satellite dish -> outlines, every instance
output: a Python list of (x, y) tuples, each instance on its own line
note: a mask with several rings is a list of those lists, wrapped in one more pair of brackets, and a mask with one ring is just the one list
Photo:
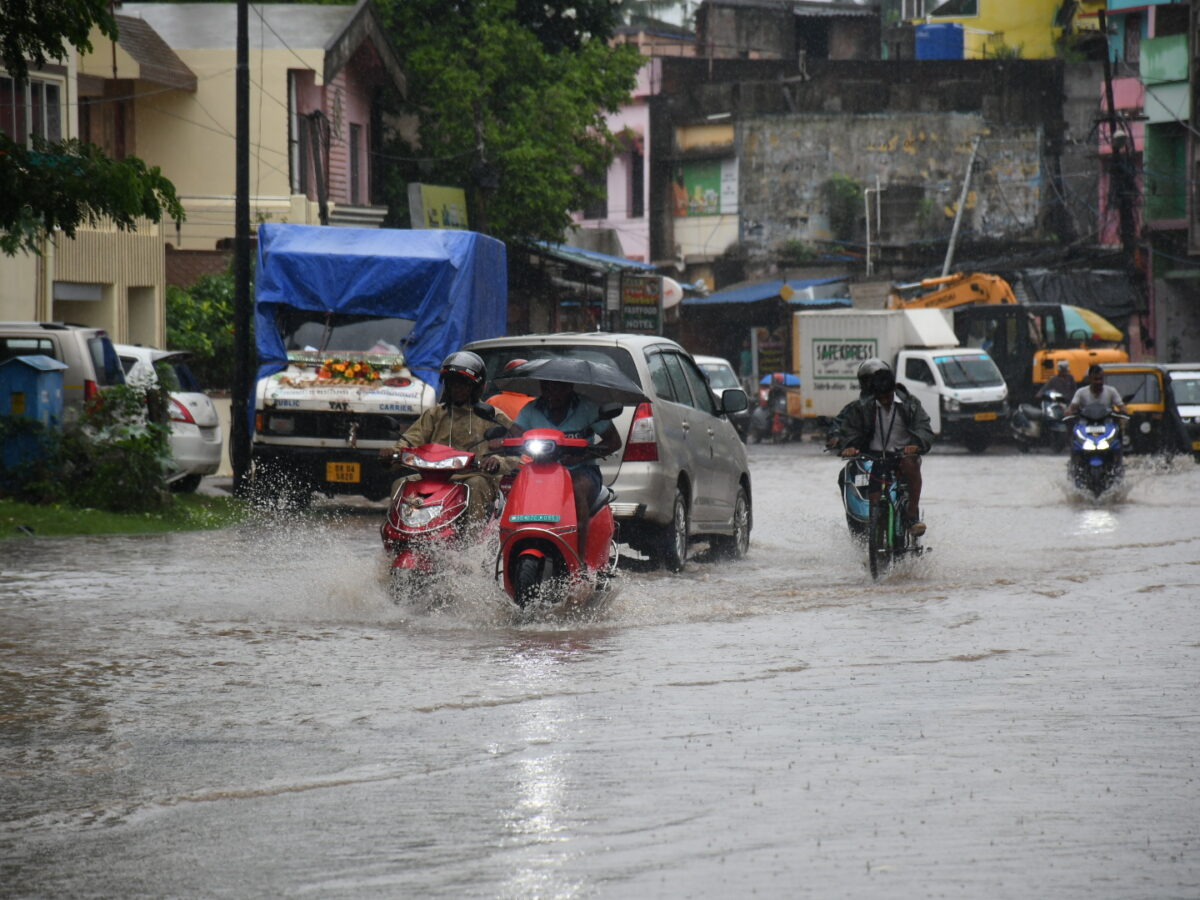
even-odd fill
[(683, 290), (679, 283), (669, 277), (663, 276), (663, 309), (668, 309), (680, 303), (683, 297)]

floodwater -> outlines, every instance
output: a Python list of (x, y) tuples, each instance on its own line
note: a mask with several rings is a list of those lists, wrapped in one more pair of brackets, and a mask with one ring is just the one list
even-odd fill
[(838, 463), (808, 444), (751, 448), (756, 508), (750, 557), (736, 564), (695, 563), (680, 577), (627, 569), (609, 601), (574, 615), (516, 617), (502, 604), (485, 559), (459, 559), (458, 600), (437, 611), (391, 603), (382, 584), (377, 529), (383, 508), (326, 507), (302, 523), (264, 522), (218, 533), (0, 542), (0, 897), (385, 897), (588, 898), (778, 897), (1197, 898), (1200, 889), (1200, 465), (1132, 460), (1126, 491), (1094, 504), (1066, 489), (1064, 457), (936, 450), (925, 462), (928, 555), (874, 584), (845, 528), (834, 485)]

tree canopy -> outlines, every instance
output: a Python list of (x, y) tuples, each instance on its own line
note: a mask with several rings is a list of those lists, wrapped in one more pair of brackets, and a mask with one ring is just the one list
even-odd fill
[(383, 153), (394, 162), (393, 189), (400, 200), (405, 183), (413, 181), (459, 186), (467, 189), (472, 228), (506, 240), (535, 239), (560, 240), (572, 213), (602, 193), (603, 177), (618, 145), (604, 118), (627, 102), (643, 59), (634, 48), (608, 46), (620, 8), (610, 0), (535, 2), (531, 0), (380, 0), (380, 6), (407, 71), (409, 92), (400, 109), (420, 123), (415, 137), (394, 140)]
[[(157, 169), (132, 156), (116, 162), (94, 146), (76, 140), (46, 141), (35, 138), (27, 145), (24, 135), (0, 134), (0, 251), (10, 255), (23, 248), (37, 252), (41, 232), (58, 229), (71, 238), (79, 226), (109, 219), (120, 229), (134, 229), (139, 217), (158, 222), (163, 218), (182, 219), (185, 213), (172, 184)], [(19, 88), (28, 77), (31, 62), (35, 70), (50, 61), (66, 59), (69, 44), (84, 53), (90, 50), (89, 33), (94, 24), (108, 37), (116, 39), (117, 29), (107, 0), (0, 0), (0, 61)]]

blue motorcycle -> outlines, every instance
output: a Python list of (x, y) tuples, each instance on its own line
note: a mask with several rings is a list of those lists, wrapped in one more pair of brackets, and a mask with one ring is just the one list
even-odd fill
[(1089, 404), (1081, 409), (1072, 426), (1071, 439), (1071, 453), (1068, 463), (1068, 475), (1075, 487), (1098, 497), (1122, 481), (1124, 474), (1122, 446), (1123, 438), (1119, 422), (1127, 420), (1128, 416), (1117, 413), (1104, 404)]
[[(925, 549), (918, 538), (910, 534), (903, 526), (903, 512), (908, 506), (907, 485), (898, 470), (901, 452), (879, 453), (863, 452), (847, 460), (838, 478), (847, 524), (852, 535), (867, 543), (869, 567), (873, 578), (879, 578), (897, 558), (907, 555), (921, 556)], [(873, 503), (870, 499), (872, 479), (881, 496)]]

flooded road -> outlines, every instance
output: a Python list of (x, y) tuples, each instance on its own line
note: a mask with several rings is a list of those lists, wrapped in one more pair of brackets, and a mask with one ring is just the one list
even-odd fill
[(834, 483), (838, 464), (809, 445), (751, 446), (756, 511), (750, 558), (733, 565), (695, 563), (681, 576), (626, 570), (613, 599), (582, 614), (521, 621), (505, 608), (484, 560), (463, 560), (459, 601), (435, 612), (392, 605), (382, 584), (377, 531), (382, 509), (333, 508), (305, 523), (264, 522), (218, 533), (0, 543), (0, 897), (781, 897), (1196, 898), (1200, 892), (1200, 467), (1188, 460), (1156, 467), (1133, 461), (1125, 494), (1094, 506), (1066, 489), (1064, 457), (936, 450), (925, 462), (928, 556), (873, 584), (859, 547), (848, 540)]

